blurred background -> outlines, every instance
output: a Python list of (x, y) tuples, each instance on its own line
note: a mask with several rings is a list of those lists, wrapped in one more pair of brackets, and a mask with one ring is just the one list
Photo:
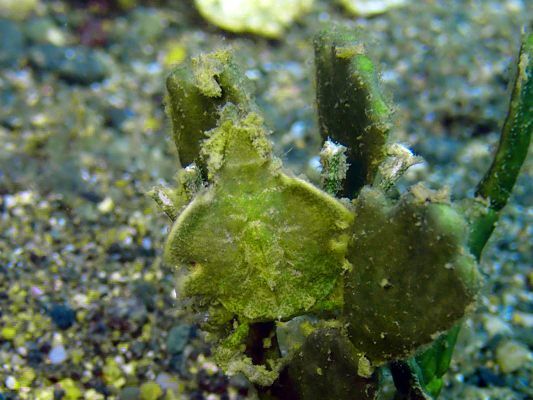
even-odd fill
[[(449, 184), (456, 200), (469, 196), (490, 163), (508, 105), (508, 88), (523, 26), (533, 18), (533, 2), (528, 0), (263, 0), (156, 0), (143, 2), (131, 0), (0, 0), (0, 399), (158, 399), (254, 399), (254, 390), (243, 376), (226, 377), (213, 362), (202, 332), (184, 318), (175, 299), (173, 271), (161, 262), (161, 249), (170, 221), (145, 194), (153, 185), (170, 183), (179, 166), (164, 110), (165, 79), (171, 69), (191, 56), (230, 46), (255, 88), (257, 102), (271, 131), (276, 153), (287, 168), (316, 180), (320, 141), (315, 112), (312, 36), (326, 20), (360, 29), (372, 57), (380, 63), (382, 86), (395, 105), (393, 138), (407, 144), (427, 161), (409, 171), (400, 188), (424, 179), (436, 188)], [(514, 193), (485, 252), (481, 266), (488, 279), (478, 310), (464, 325), (441, 398), (448, 399), (533, 399), (533, 187), (533, 164), (529, 156)], [(385, 388), (383, 399), (394, 392)]]

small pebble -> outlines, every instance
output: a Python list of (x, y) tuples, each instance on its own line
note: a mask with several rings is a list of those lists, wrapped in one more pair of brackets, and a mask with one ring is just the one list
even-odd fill
[(17, 386), (17, 382), (15, 378), (12, 376), (8, 376), (5, 381), (5, 385), (7, 388), (11, 390), (15, 390)]
[(513, 313), (512, 318), (512, 322), (516, 324), (525, 328), (533, 328), (533, 315), (532, 313), (528, 313), (517, 311)]
[(118, 397), (119, 400), (139, 400), (140, 398), (140, 388), (131, 386), (130, 387), (126, 387), (122, 389)]
[(525, 366), (529, 362), (533, 360), (532, 354), (526, 346), (520, 343), (513, 341), (506, 341), (499, 346), (496, 350), (495, 358), (503, 374), (511, 373)]
[(67, 42), (67, 38), (65, 34), (55, 23), (52, 18), (47, 17), (45, 18), (34, 18), (27, 22), (24, 27), (27, 38), (34, 43), (46, 43), (58, 46), (64, 46)]
[(24, 38), (22, 32), (16, 24), (6, 19), (0, 18), (0, 67), (13, 67), (17, 66), (21, 58), (24, 45)]
[(93, 50), (74, 46), (56, 46), (49, 44), (38, 44), (31, 47), (29, 51), (29, 58), (33, 66), (38, 69), (55, 73), (61, 78), (71, 83), (86, 84), (102, 81), (105, 77), (107, 72), (105, 67), (98, 52)]
[(191, 327), (186, 324), (182, 324), (172, 328), (168, 334), (166, 343), (167, 347), (167, 353), (172, 355), (174, 354), (181, 353), (185, 347), (188, 341), (190, 335)]
[(67, 354), (65, 349), (62, 345), (58, 345), (53, 348), (52, 349), (48, 355), (49, 361), (53, 364), (60, 364), (67, 359)]
[(55, 324), (59, 329), (64, 330), (69, 329), (73, 325), (76, 320), (76, 312), (67, 306), (61, 305), (54, 305), (50, 311), (50, 315), (52, 319)]
[(155, 381), (163, 390), (168, 389), (180, 389), (179, 383), (168, 374), (163, 372), (157, 376)]
[(107, 197), (105, 199), (98, 204), (98, 209), (101, 213), (106, 214), (110, 212), (114, 209), (114, 203), (112, 199), (113, 198)]
[(396, 7), (407, 4), (408, 0), (341, 0), (341, 2), (348, 10), (356, 15), (361, 16), (367, 17), (383, 13), (394, 7)]
[(504, 321), (499, 317), (488, 314), (483, 316), (482, 320), (484, 329), (486, 330), (490, 338), (491, 338), (499, 334), (505, 336), (510, 335), (513, 331), (511, 326)]
[(163, 392), (160, 386), (156, 383), (152, 382), (149, 382), (142, 385), (140, 391), (140, 399), (143, 400), (157, 400), (163, 393)]

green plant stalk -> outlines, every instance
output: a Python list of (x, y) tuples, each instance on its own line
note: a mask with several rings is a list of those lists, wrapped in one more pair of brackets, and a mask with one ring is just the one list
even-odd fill
[(394, 400), (403, 400), (407, 399), (412, 400), (430, 400), (431, 398), (427, 390), (424, 386), (422, 375), (424, 374), (414, 358), (410, 358), (403, 361), (398, 361), (390, 363), (389, 367), (397, 390), (395, 394)]
[(527, 155), (533, 130), (533, 32), (531, 28), (524, 36), (518, 59), (516, 76), (512, 92), (509, 110), (502, 131), (499, 144), (492, 164), (488, 171), (479, 184), (476, 190), (476, 195), (490, 202), (489, 211), (484, 215), (479, 216), (472, 222), (471, 247), (478, 257), (491, 234), (498, 219), (499, 212), (507, 203), (511, 194), (521, 168)]
[[(501, 209), (507, 204), (521, 168), (527, 155), (533, 130), (533, 32), (530, 28), (523, 37), (517, 65), (517, 70), (508, 113), (502, 130), (499, 144), (492, 164), (488, 171), (477, 186), (476, 195), (481, 201), (490, 204), (487, 208), (478, 212), (471, 218), (468, 245), (472, 254), (479, 260), (483, 249), (494, 229), (499, 218)], [(458, 325), (440, 338), (432, 345), (430, 349), (418, 356), (416, 360), (422, 372), (424, 383), (429, 392), (436, 398), (442, 388), (442, 377), (447, 371), (455, 343), (461, 324)], [(439, 360), (440, 369), (434, 368), (435, 360)], [(443, 348), (442, 343), (448, 343)]]
[(229, 102), (249, 111), (255, 110), (255, 103), (251, 98), (252, 89), (243, 72), (235, 61), (229, 50), (220, 50), (208, 55), (203, 55), (180, 65), (168, 76), (166, 83), (168, 94), (166, 100), (167, 113), (171, 117), (172, 125), (172, 137), (178, 151), (181, 165), (184, 167), (195, 162), (200, 168), (204, 177), (206, 177), (206, 168), (204, 160), (200, 156), (201, 142), (207, 137), (206, 132), (216, 127), (218, 119), (218, 109)]
[(477, 187), (476, 194), (486, 199), (490, 199), (490, 207), (498, 212), (506, 205), (514, 186), (521, 167), (527, 155), (533, 127), (533, 32), (529, 32), (524, 38), (519, 55), (515, 82), (513, 87), (509, 111), (503, 127), (499, 144), (494, 160), (489, 170)]
[(315, 36), (314, 43), (316, 74), (318, 120), (323, 141), (331, 140), (347, 148), (346, 155), (349, 166), (343, 190), (338, 195), (354, 197), (362, 187), (373, 183), (380, 163), (386, 158), (386, 142), (390, 126), (391, 109), (383, 96), (374, 64), (367, 55), (365, 47), (359, 36), (351, 29), (333, 27), (322, 31)]

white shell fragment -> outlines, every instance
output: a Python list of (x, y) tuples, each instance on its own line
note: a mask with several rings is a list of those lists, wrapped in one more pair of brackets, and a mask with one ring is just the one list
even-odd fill
[(371, 16), (383, 13), (394, 7), (401, 6), (407, 4), (409, 0), (339, 0), (342, 5), (350, 12), (358, 16), (362, 16), (364, 17)]
[(195, 5), (204, 18), (221, 28), (234, 32), (250, 32), (273, 38), (277, 38), (281, 37), (286, 27), (290, 25), (295, 18), (311, 10), (314, 0), (195, 0)]

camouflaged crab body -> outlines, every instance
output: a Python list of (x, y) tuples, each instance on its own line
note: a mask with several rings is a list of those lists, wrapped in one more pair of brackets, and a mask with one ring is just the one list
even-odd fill
[[(209, 184), (197, 192), (175, 221), (165, 244), (165, 261), (181, 270), (178, 285), (180, 297), (199, 299), (197, 310), (209, 310), (211, 320), (203, 328), (218, 334), (229, 321), (237, 321), (241, 324), (287, 320), (304, 313), (335, 309), (342, 310), (341, 320), (345, 324), (344, 333), (360, 354), (376, 366), (411, 355), (419, 346), (429, 343), (473, 308), (480, 279), (475, 261), (465, 248), (467, 228), (463, 218), (450, 204), (446, 194), (429, 190), (422, 185), (415, 186), (398, 201), (388, 200), (382, 190), (365, 187), (353, 204), (355, 212), (347, 209), (341, 202), (307, 182), (286, 174), (272, 156), (266, 132), (258, 115), (244, 111), (230, 103), (222, 109), (218, 126), (208, 132), (200, 153), (208, 167)], [(239, 344), (245, 330), (230, 334), (220, 347), (224, 352), (226, 371), (246, 372)]]
[[(353, 348), (354, 365), (367, 365), (364, 375), (368, 376), (374, 367), (412, 355), (419, 346), (429, 343), (473, 309), (480, 280), (476, 264), (466, 247), (467, 225), (447, 197), (417, 185), (396, 201), (386, 197), (385, 190), (399, 177), (390, 175), (382, 165), (410, 165), (409, 161), (388, 159), (386, 145), (389, 110), (384, 106), (375, 107), (378, 91), (375, 78), (360, 45), (343, 52), (350, 37), (343, 36), (337, 50), (336, 35), (327, 34), (316, 40), (317, 69), (324, 69), (317, 77), (320, 128), (342, 144), (323, 151), (322, 156), (338, 158), (323, 161), (323, 168), (336, 168), (323, 173), (330, 192), (335, 193), (345, 175), (350, 184), (343, 185), (343, 192), (358, 193), (349, 210), (340, 200), (307, 182), (285, 172), (274, 156), (263, 122), (227, 52), (219, 52), (180, 68), (166, 81), (169, 94), (167, 109), (173, 120), (173, 136), (181, 159), (195, 162), (177, 173), (177, 188), (156, 188), (150, 193), (174, 221), (164, 247), (165, 261), (178, 269), (178, 293), (181, 299), (193, 298), (193, 311), (209, 312), (209, 321), (202, 326), (219, 338), (214, 356), (228, 374), (243, 372), (251, 381), (267, 386), (274, 382), (286, 360), (256, 366), (244, 351), (251, 323), (284, 321), (305, 313), (335, 310), (340, 334)], [(346, 173), (346, 162), (354, 163), (350, 157), (359, 159), (367, 168)], [(344, 87), (346, 76), (358, 83), (348, 90), (332, 93), (327, 87)], [(337, 103), (352, 105), (336, 118), (335, 110)], [(209, 118), (199, 123), (202, 108)], [(367, 115), (361, 123), (353, 123), (360, 115)], [(334, 68), (344, 68), (343, 73), (335, 73)], [(328, 96), (343, 96), (336, 102)], [(359, 109), (351, 116), (350, 107)], [(341, 149), (347, 147), (347, 159)]]
[(224, 113), (219, 127), (211, 132), (203, 146), (212, 183), (197, 194), (176, 220), (165, 245), (165, 261), (189, 271), (179, 279), (180, 294), (187, 297), (201, 296), (219, 304), (235, 318), (252, 322), (287, 319), (315, 308), (324, 308), (346, 265), (344, 254), (348, 241), (347, 229), (353, 217), (350, 212), (336, 200), (303, 180), (285, 174), (271, 156), (269, 143), (260, 119), (254, 114), (249, 114), (243, 119), (237, 119), (238, 110), (230, 106)]

